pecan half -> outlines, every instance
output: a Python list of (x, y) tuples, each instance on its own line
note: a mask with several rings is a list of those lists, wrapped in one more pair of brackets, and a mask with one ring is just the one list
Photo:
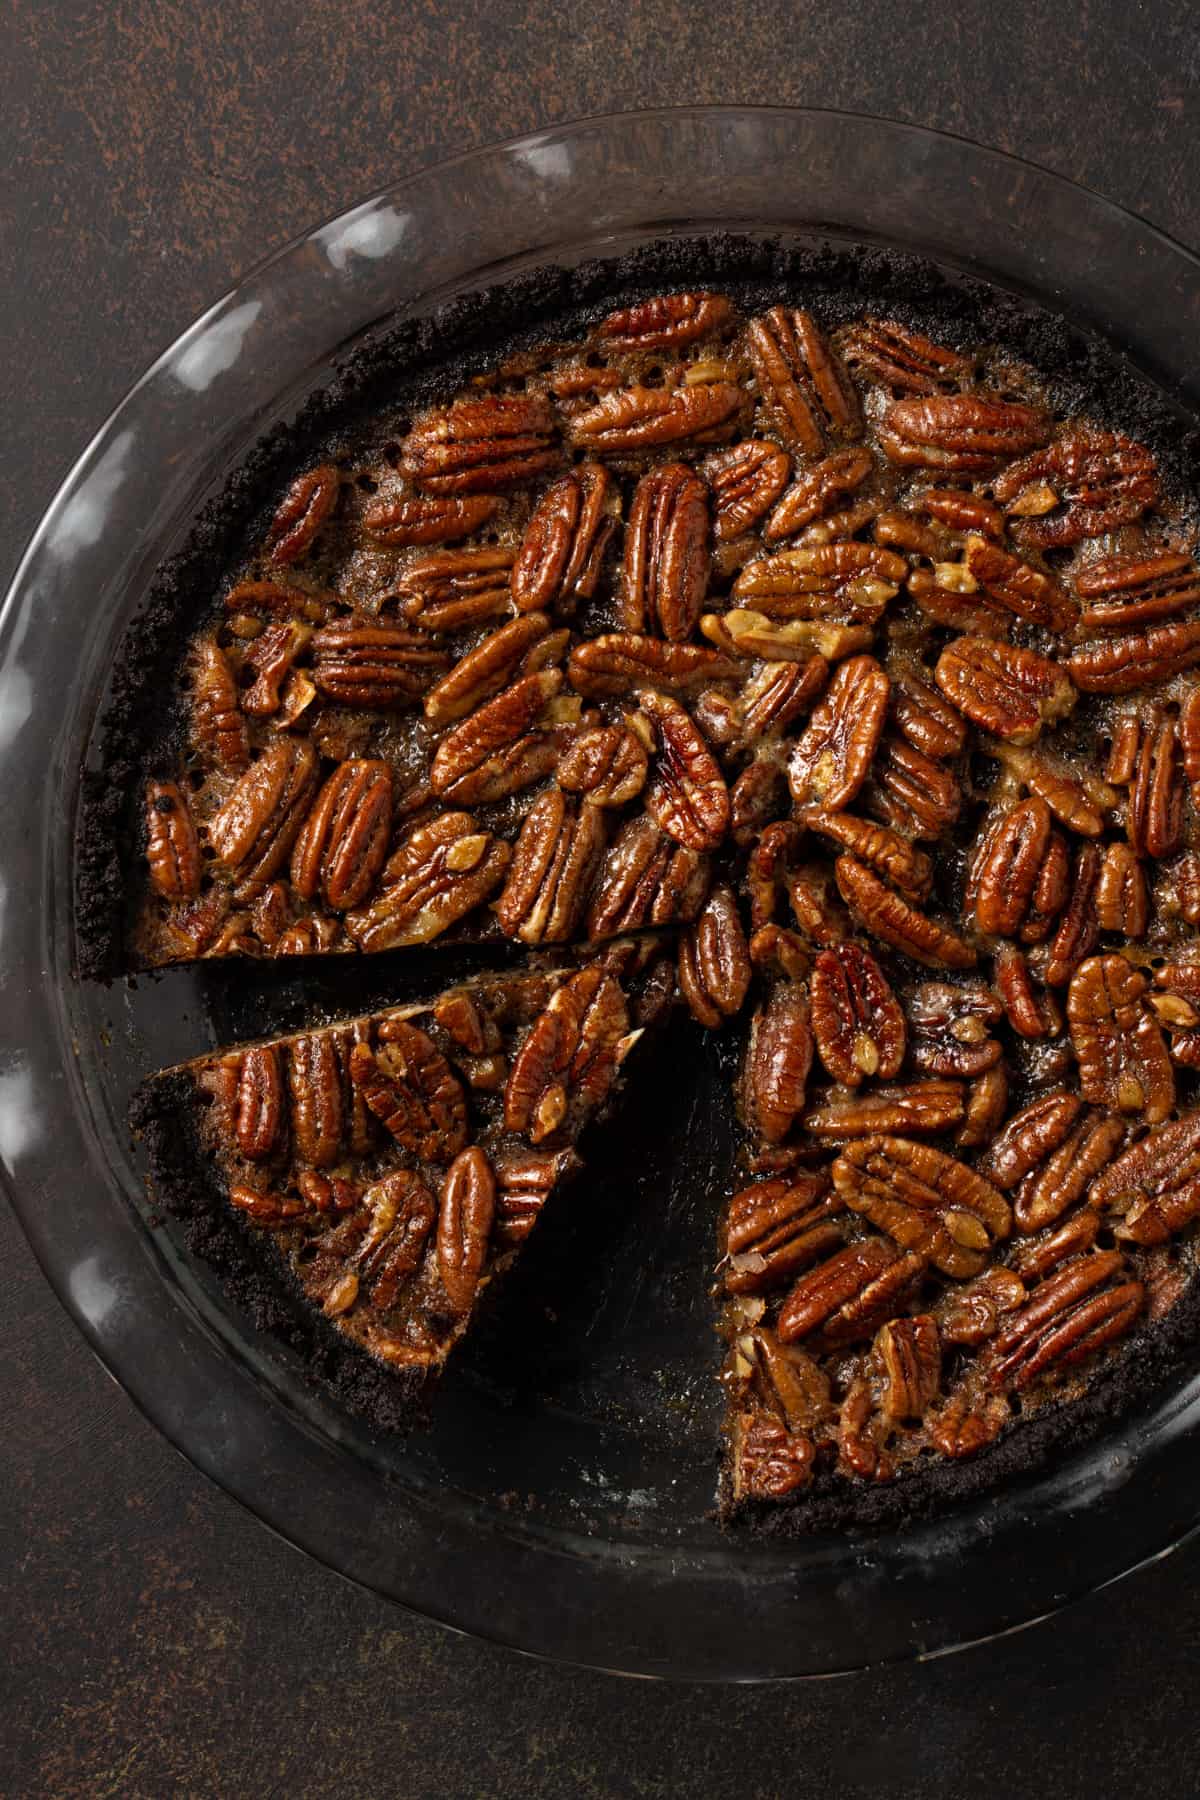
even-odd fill
[(906, 1039), (904, 1014), (880, 966), (871, 953), (855, 943), (844, 943), (822, 950), (814, 961), (811, 986), (812, 1032), (820, 1059), (835, 1080), (856, 1087), (868, 1076), (889, 1080), (898, 1074), (904, 1058)]
[(1183, 786), (1175, 719), (1156, 710), (1139, 719), (1123, 721), (1133, 729), (1124, 735), (1128, 752), (1128, 767), (1114, 767), (1110, 760), (1109, 779), (1120, 784), (1128, 782), (1126, 834), (1135, 853), (1157, 859), (1168, 857), (1181, 847), (1183, 836)]
[(886, 1414), (896, 1418), (920, 1418), (939, 1394), (941, 1378), (941, 1345), (936, 1321), (929, 1313), (894, 1320), (882, 1327), (875, 1338), (873, 1354), (882, 1374), (884, 1385), (883, 1404)]
[(353, 1258), (354, 1268), (345, 1272), (351, 1277), (348, 1290), (339, 1283), (327, 1296), (323, 1308), (333, 1317), (347, 1310), (358, 1296), (360, 1282), (369, 1282), (369, 1301), (376, 1310), (386, 1311), (395, 1304), (401, 1285), (416, 1272), (433, 1224), (436, 1203), (428, 1187), (413, 1170), (393, 1171), (365, 1191), (361, 1204), (369, 1222)]
[(595, 329), (594, 337), (603, 347), (624, 351), (672, 348), (720, 333), (728, 327), (734, 315), (733, 304), (725, 297), (711, 292), (697, 291), (656, 296), (610, 313)]
[(633, 818), (624, 825), (606, 857), (602, 874), (587, 916), (588, 938), (601, 939), (647, 927), (686, 921), (697, 916), (709, 887), (709, 859), (676, 843), (647, 816)]
[(843, 899), (869, 934), (925, 965), (958, 968), (973, 967), (977, 959), (975, 950), (949, 928), (930, 919), (880, 880), (875, 872), (850, 855), (843, 855), (835, 862), (835, 879)]
[(849, 368), (863, 374), (867, 379), (896, 393), (926, 395), (958, 389), (970, 380), (974, 367), (972, 358), (952, 350), (895, 321), (867, 318), (845, 329), (837, 339), (844, 360)]
[(279, 711), (281, 704), (281, 688), (291, 673), (295, 660), (306, 647), (312, 635), (311, 625), (295, 620), (288, 620), (267, 627), (253, 643), (244, 660), (244, 668), (254, 672), (256, 679), (242, 694), (241, 703), (243, 711), (253, 716), (269, 716)]
[(1084, 1197), (1094, 1179), (1116, 1153), (1124, 1139), (1125, 1127), (1120, 1119), (1089, 1112), (1077, 1117), (1066, 1137), (1046, 1153), (1038, 1165), (1025, 1174), (1017, 1188), (1014, 1200), (1014, 1214), (1019, 1229), (1025, 1233), (1043, 1230)]
[(1013, 744), (1026, 745), (1036, 740), (1045, 722), (1058, 720), (1071, 710), (1076, 697), (1072, 682), (1061, 667), (1029, 650), (974, 637), (961, 637), (945, 648), (936, 666), (935, 679), (947, 698), (970, 722)]
[(833, 1091), (817, 1097), (820, 1103), (803, 1116), (804, 1132), (821, 1142), (836, 1143), (883, 1134), (940, 1133), (963, 1120), (965, 1107), (963, 1084), (959, 1080), (935, 1079), (883, 1084), (864, 1093)]
[(1107, 1167), (1091, 1185), (1087, 1203), (1098, 1211), (1121, 1214), (1116, 1236), (1145, 1246), (1161, 1243), (1190, 1223), (1200, 1209), (1200, 1111), (1192, 1110), (1146, 1134)]
[(1142, 627), (1185, 612), (1200, 603), (1200, 572), (1191, 558), (1178, 552), (1164, 551), (1150, 554), (1124, 553), (1086, 563), (1075, 578), (1075, 590), (1082, 604), (1080, 623), (1083, 630), (1100, 632)]
[(477, 532), (494, 517), (501, 503), (490, 495), (464, 495), (459, 497), (431, 498), (410, 497), (378, 501), (366, 508), (363, 517), (364, 528), (375, 541), (394, 548), (452, 542)]
[(617, 521), (617, 503), (611, 478), (601, 465), (587, 461), (560, 477), (546, 490), (530, 518), (511, 575), (511, 594), (519, 612), (572, 610), (579, 599), (589, 598), (595, 591), (608, 542)]
[(457, 1155), (446, 1173), (441, 1192), (437, 1223), (436, 1252), (438, 1271), (453, 1314), (461, 1317), (469, 1312), (474, 1302), (486, 1261), (496, 1202), (496, 1181), (485, 1151), (474, 1145)]
[(729, 542), (749, 531), (778, 498), (787, 482), (791, 464), (788, 454), (770, 441), (748, 439), (714, 453), (701, 464), (701, 473), (707, 482), (712, 502), (713, 534), (718, 542)]
[(995, 960), (995, 985), (1009, 1023), (1018, 1036), (1030, 1042), (1057, 1035), (1063, 1027), (1062, 1015), (1052, 995), (1036, 986), (1027, 960), (1020, 950), (1009, 944), (1001, 949)]
[(292, 885), (303, 898), (311, 901), (320, 890), (326, 904), (334, 911), (346, 911), (359, 905), (373, 888), (387, 855), (392, 823), (392, 785), (389, 765), (383, 761), (351, 760), (338, 765), (323, 786), (293, 847), (291, 865)]
[(816, 1348), (837, 1348), (873, 1334), (880, 1323), (897, 1312), (904, 1297), (924, 1272), (924, 1260), (916, 1253), (901, 1254), (885, 1237), (868, 1237), (839, 1251), (801, 1277), (785, 1301), (777, 1321), (776, 1334), (784, 1344), (815, 1336)]
[(1119, 1251), (1098, 1251), (1067, 1264), (1039, 1284), (1032, 1296), (1001, 1328), (986, 1351), (990, 1384), (1022, 1390), (1043, 1373), (1077, 1364), (1130, 1328), (1144, 1306), (1145, 1290), (1140, 1281), (1125, 1279), (1124, 1259)]
[(766, 826), (777, 819), (778, 814), (785, 809), (787, 792), (785, 777), (777, 762), (769, 755), (759, 755), (746, 765), (731, 789), (731, 834), (735, 843), (744, 848), (749, 848), (755, 843)]
[(780, 1500), (808, 1484), (812, 1478), (816, 1457), (815, 1444), (805, 1434), (790, 1431), (784, 1421), (773, 1412), (761, 1410), (737, 1415), (732, 1431), (731, 1463), (734, 1500)]
[(932, 880), (932, 865), (929, 858), (897, 833), (886, 827), (844, 812), (806, 814), (804, 822), (809, 830), (849, 851), (861, 862), (868, 865), (914, 903), (922, 902), (928, 895)]
[(337, 502), (339, 491), (338, 471), (332, 465), (323, 465), (297, 476), (285, 494), (267, 530), (264, 547), (273, 562), (287, 564), (297, 561), (306, 554)]
[(961, 717), (932, 683), (914, 669), (901, 667), (890, 671), (889, 719), (899, 734), (920, 753), (937, 761), (949, 759), (960, 754), (966, 743), (966, 728)]
[(725, 780), (700, 731), (680, 702), (647, 688), (639, 694), (640, 711), (651, 723), (656, 741), (644, 803), (648, 814), (660, 827), (686, 848), (700, 853), (717, 847), (730, 827), (730, 800)]
[(498, 1186), (496, 1216), (494, 1231), (497, 1242), (504, 1246), (516, 1245), (529, 1236), (552, 1189), (580, 1165), (572, 1150), (567, 1149), (549, 1152), (534, 1152), (517, 1148), (504, 1153), (497, 1159), (494, 1170)]
[(846, 806), (859, 791), (868, 774), (883, 729), (889, 693), (889, 679), (875, 659), (861, 655), (839, 666), (825, 695), (817, 705), (789, 760), (788, 777), (792, 795), (798, 806), (817, 804), (833, 813)]
[(239, 1059), (233, 1106), (234, 1129), (238, 1150), (249, 1161), (261, 1161), (268, 1157), (279, 1144), (285, 1124), (282, 1075), (279, 1051), (270, 1045), (246, 1050)]
[(666, 691), (683, 692), (714, 682), (739, 678), (739, 666), (734, 659), (706, 646), (687, 644), (668, 644), (652, 637), (623, 632), (604, 634), (575, 646), (568, 657), (568, 677), (573, 687), (584, 696), (603, 697), (628, 693), (648, 683)]
[(505, 885), (494, 907), (504, 933), (527, 944), (565, 942), (578, 924), (590, 885), (604, 850), (605, 828), (599, 808), (571, 801), (558, 787), (551, 787), (537, 799), (525, 817), (514, 851)]
[(626, 1048), (629, 1022), (625, 999), (616, 980), (594, 964), (573, 976), (557, 990), (530, 1029), (513, 1060), (504, 1096), (505, 1127), (526, 1136), (536, 1146), (565, 1127), (573, 1131), (606, 1099)]
[(1149, 923), (1150, 903), (1144, 870), (1133, 848), (1128, 844), (1113, 843), (1106, 846), (1095, 895), (1096, 920), (1101, 930), (1120, 934), (1131, 941), (1145, 936)]
[(772, 619), (821, 619), (838, 617), (873, 623), (878, 620), (909, 571), (904, 559), (888, 549), (852, 540), (787, 549), (746, 565), (736, 579), (733, 588), (734, 599)]
[(564, 683), (561, 670), (549, 668), (524, 676), (483, 705), (448, 732), (439, 745), (430, 768), (430, 783), (434, 794), (468, 804), (494, 801), (527, 786), (550, 771), (558, 761), (559, 747), (550, 734), (532, 730)]
[(963, 561), (965, 567), (981, 589), (1017, 617), (1061, 632), (1072, 628), (1078, 612), (1077, 606), (1065, 589), (1050, 575), (1009, 554), (982, 536), (971, 535), (967, 537)]
[(315, 1032), (290, 1040), (287, 1057), (287, 1071), (293, 1140), (299, 1155), (315, 1168), (323, 1168), (336, 1161), (341, 1151), (345, 1114), (341, 1063), (334, 1034), (330, 1032)]
[(1043, 940), (1070, 897), (1069, 855), (1063, 836), (1053, 828), (1049, 809), (1041, 798), (1031, 797), (1006, 810), (989, 815), (971, 865), (965, 897), (967, 907), (973, 909), (980, 930), (990, 935), (1019, 936), (1028, 943)]
[(747, 1126), (768, 1144), (779, 1144), (787, 1137), (803, 1108), (813, 1046), (807, 993), (801, 983), (781, 981), (754, 1015), (741, 1076), (741, 1103)]
[(1076, 687), (1087, 693), (1122, 694), (1160, 682), (1200, 662), (1200, 619), (1159, 625), (1081, 646), (1068, 657), (1066, 666)]
[(404, 441), (402, 472), (431, 494), (448, 495), (497, 491), (542, 473), (558, 464), (561, 456), (552, 409), (543, 397), (532, 395), (492, 395), (460, 400), (427, 413)]
[[(424, 696), (424, 713), (429, 722), (439, 726), (453, 723), (469, 714), (512, 681), (538, 647), (547, 645), (550, 632), (550, 619), (545, 612), (531, 612), (496, 629), (458, 660), (453, 666)], [(557, 649), (557, 637), (549, 648)]]
[(437, 551), (409, 562), (401, 573), (397, 598), (405, 619), (419, 632), (446, 636), (494, 619), (511, 615), (513, 606), (510, 584), (514, 558), (512, 547), (499, 546), (473, 550)]
[(1069, 981), (1066, 1011), (1071, 1038), (1079, 1064), (1081, 1091), (1089, 1103), (1141, 1116), (1152, 1125), (1169, 1115), (1175, 1104), (1174, 1075), (1160, 1026), (1143, 999), (1147, 986), (1146, 978), (1120, 955), (1103, 955), (1086, 959)]
[(1031, 1103), (1015, 1114), (994, 1140), (980, 1166), (983, 1174), (1000, 1188), (1013, 1188), (1067, 1141), (1084, 1107), (1078, 1095), (1057, 1091)]
[(972, 473), (991, 469), (998, 460), (1019, 454), (1046, 442), (1051, 428), (1049, 415), (1036, 407), (993, 399), (981, 394), (956, 394), (896, 401), (884, 412), (879, 441), (890, 459), (897, 464)]
[(794, 534), (830, 513), (838, 500), (858, 489), (873, 471), (875, 464), (870, 452), (863, 447), (853, 447), (834, 452), (800, 474), (773, 512), (763, 533), (768, 543)]
[(279, 736), (243, 774), (227, 800), (208, 822), (208, 838), (221, 863), (242, 882), (268, 881), (283, 866), (306, 816), (318, 773), (318, 758), (312, 746), (305, 740)]
[(210, 759), (219, 772), (228, 775), (240, 775), (249, 763), (249, 746), (246, 723), (241, 711), (237, 685), (224, 652), (210, 640), (205, 640), (198, 646), (193, 682), (193, 701), (191, 713), (191, 736), (196, 748)]
[(312, 637), (312, 680), (319, 691), (342, 704), (374, 709), (392, 709), (418, 699), (447, 664), (447, 657), (420, 634), (397, 626), (338, 624), (325, 627)]
[(936, 1304), (935, 1315), (943, 1344), (976, 1347), (995, 1334), (1002, 1317), (1021, 1304), (1026, 1296), (1025, 1283), (1018, 1274), (1001, 1264), (990, 1268), (974, 1281), (947, 1290)]
[(714, 888), (695, 922), (680, 935), (678, 958), (678, 986), (694, 1017), (708, 1029), (718, 1029), (739, 1011), (747, 995), (752, 971), (744, 929), (732, 891), (725, 885)]
[(732, 1294), (753, 1294), (776, 1286), (839, 1247), (843, 1240), (840, 1228), (830, 1220), (840, 1208), (840, 1202), (830, 1194), (827, 1175), (798, 1174), (757, 1182), (734, 1195), (725, 1224), (724, 1249), (726, 1262), (725, 1287)]
[(1095, 844), (1084, 844), (1078, 848), (1074, 861), (1069, 899), (1050, 942), (1048, 959), (1045, 968), (1045, 978), (1049, 986), (1060, 987), (1066, 985), (1074, 971), (1094, 946), (1100, 930), (1095, 908), (1095, 896), (1102, 865), (1101, 853)]
[(561, 755), (556, 772), (557, 783), (562, 789), (585, 796), (590, 805), (605, 808), (618, 807), (637, 797), (644, 787), (648, 772), (648, 753), (639, 735), (626, 726), (591, 727), (575, 736)]
[[(1135, 520), (1157, 500), (1159, 489), (1154, 457), (1146, 447), (1122, 435), (1081, 424), (1039, 452), (1011, 465), (992, 483), (995, 497), (1017, 520), (1013, 533), (1020, 541), (1042, 550), (1074, 545), (1087, 537), (1103, 535)], [(1039, 489), (1038, 516), (1020, 516), (1023, 501), (1033, 488)]]
[(950, 1397), (945, 1406), (929, 1420), (929, 1439), (942, 1454), (954, 1461), (976, 1454), (995, 1440), (1009, 1419), (1011, 1409), (1003, 1394), (978, 1395), (964, 1391)]
[(857, 395), (843, 365), (807, 312), (780, 306), (751, 321), (746, 334), (760, 393), (772, 422), (784, 442), (811, 456), (822, 451), (827, 434), (851, 438), (861, 435), (862, 417)]
[(850, 1209), (864, 1215), (903, 1248), (933, 1262), (943, 1273), (956, 1278), (975, 1276), (983, 1269), (993, 1244), (1008, 1237), (1013, 1219), (1007, 1201), (990, 1182), (963, 1163), (928, 1145), (898, 1137), (880, 1136), (847, 1146), (834, 1162), (831, 1173), (835, 1188)]
[(349, 1074), (367, 1107), (402, 1147), (425, 1162), (448, 1163), (464, 1148), (468, 1129), (467, 1100), (461, 1084), (447, 1061), (425, 1032), (405, 1020), (391, 1017), (380, 1024), (376, 1049), (363, 1042), (354, 1043), (349, 1055)]
[(861, 649), (872, 640), (869, 626), (798, 618), (772, 620), (764, 613), (754, 609), (736, 607), (723, 614), (705, 614), (700, 621), (702, 633), (731, 656), (760, 658), (767, 661), (787, 661), (807, 663), (816, 655), (832, 663)]
[(926, 1073), (972, 1079), (1000, 1061), (1001, 1045), (991, 1036), (991, 1029), (1003, 1015), (1002, 1003), (983, 982), (965, 982), (956, 986), (938, 980), (922, 983), (910, 994), (908, 1009), (912, 1030), (910, 1052), (914, 1066)]
[(146, 853), (151, 884), (159, 895), (172, 902), (191, 899), (198, 895), (203, 868), (199, 839), (183, 791), (175, 782), (152, 781), (147, 784), (145, 797)]
[(361, 950), (371, 952), (431, 941), (476, 908), (501, 883), (511, 855), (510, 848), (486, 831), (478, 831), (470, 813), (451, 812), (414, 831), (400, 846), (386, 866), (384, 891), (366, 908), (346, 915), (346, 928)]
[(746, 400), (742, 388), (727, 382), (706, 382), (672, 388), (634, 386), (605, 393), (596, 404), (573, 418), (569, 428), (573, 441), (600, 454), (630, 452), (693, 439), (709, 441), (731, 429)]
[(919, 839), (939, 838), (957, 819), (962, 803), (962, 791), (956, 775), (893, 732), (885, 730), (876, 753), (866, 793), (871, 809), (897, 830)]
[(707, 590), (709, 517), (707, 488), (688, 466), (674, 462), (653, 470), (642, 478), (635, 492), (626, 526), (619, 618), (622, 628), (633, 633), (653, 632), (672, 642), (682, 642), (693, 635)]

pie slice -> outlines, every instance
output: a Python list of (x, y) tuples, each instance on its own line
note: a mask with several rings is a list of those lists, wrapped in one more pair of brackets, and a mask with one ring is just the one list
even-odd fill
[(551, 1193), (581, 1166), (577, 1145), (585, 1126), (610, 1103), (627, 1056), (670, 998), (669, 971), (653, 939), (623, 940), (588, 960), (561, 967), (479, 975), (421, 1004), (398, 1006), (340, 1023), (207, 1055), (153, 1077), (139, 1096), (134, 1120), (148, 1147), (157, 1190), (167, 1204), (194, 1213), (196, 1182), (209, 1177), (219, 1199), (334, 1332), (419, 1388), (435, 1375), (467, 1329), (482, 1297), (511, 1264)]

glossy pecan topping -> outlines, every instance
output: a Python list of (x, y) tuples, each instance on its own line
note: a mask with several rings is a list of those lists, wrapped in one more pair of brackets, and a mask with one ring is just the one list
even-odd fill
[(821, 452), (827, 437), (856, 437), (862, 430), (861, 411), (857, 395), (843, 365), (807, 312), (778, 306), (749, 324), (747, 337), (760, 392), (772, 422), (784, 442), (811, 456)]

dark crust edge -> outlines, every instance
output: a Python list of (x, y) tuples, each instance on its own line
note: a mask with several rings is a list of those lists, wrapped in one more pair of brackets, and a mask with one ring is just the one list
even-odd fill
[[(178, 649), (264, 525), (271, 497), (298, 462), (346, 441), (376, 410), (441, 401), (502, 356), (544, 339), (553, 324), (565, 335), (663, 286), (766, 289), (791, 294), (831, 324), (869, 305), (958, 343), (1002, 343), (1039, 372), (1056, 408), (1133, 432), (1156, 451), (1168, 493), (1187, 496), (1200, 482), (1200, 429), (1158, 387), (1091, 334), (1033, 303), (918, 256), (859, 246), (796, 247), (716, 233), (708, 237), (660, 240), (619, 258), (532, 271), (375, 334), (352, 353), (290, 423), (268, 432), (197, 519), (181, 550), (163, 563), (114, 661), (99, 767), (83, 770), (75, 859), (76, 969), (81, 977), (109, 981), (129, 970), (124, 938), (128, 900), (125, 870), (138, 842), (129, 798), (170, 740), (168, 717)], [(896, 1529), (949, 1511), (1035, 1473), (1060, 1450), (1082, 1448), (1157, 1395), (1200, 1353), (1200, 1283), (1193, 1283), (1167, 1318), (1135, 1339), (1077, 1400), (1008, 1427), (995, 1444), (968, 1462), (922, 1466), (889, 1487), (854, 1486), (826, 1471), (791, 1504), (745, 1504), (734, 1510), (722, 1491), (721, 1516), (758, 1535), (787, 1538), (816, 1531)], [(308, 1379), (382, 1431), (405, 1431), (421, 1421), (429, 1384), (381, 1366), (343, 1340), (299, 1298), (250, 1231), (229, 1211), (195, 1136), (184, 1075), (145, 1082), (131, 1103), (130, 1120), (149, 1160), (157, 1202), (182, 1224), (188, 1248), (210, 1266), (234, 1303), (303, 1359)]]
[(135, 795), (173, 744), (172, 702), (179, 686), (178, 650), (212, 604), (228, 574), (263, 531), (273, 497), (296, 467), (347, 446), (379, 412), (448, 399), (471, 374), (484, 372), (505, 355), (554, 337), (578, 335), (606, 311), (665, 288), (717, 286), (747, 303), (787, 294), (832, 324), (870, 307), (944, 336), (950, 343), (1001, 343), (1040, 373), (1059, 412), (1078, 412), (1136, 433), (1157, 452), (1167, 491), (1181, 497), (1200, 485), (1200, 429), (1156, 386), (1094, 336), (1025, 299), (913, 255), (867, 247), (830, 244), (804, 247), (715, 233), (706, 237), (659, 240), (618, 258), (531, 271), (371, 335), (339, 364), (333, 378), (308, 400), (293, 420), (268, 432), (197, 518), (181, 550), (163, 563), (114, 661), (98, 766), (83, 771), (75, 857), (75, 960), (79, 976), (108, 981), (132, 969), (126, 941), (131, 897), (124, 872), (139, 850)]
[(187, 1249), (211, 1270), (226, 1297), (262, 1332), (270, 1335), (300, 1358), (306, 1383), (329, 1394), (346, 1409), (382, 1432), (404, 1433), (425, 1423), (432, 1384), (420, 1371), (386, 1368), (340, 1336), (304, 1297), (266, 1241), (247, 1226), (229, 1206), (196, 1127), (196, 1090), (191, 1077), (183, 1069), (150, 1078), (136, 1091), (130, 1103), (129, 1122), (148, 1162), (154, 1204), (180, 1224)]

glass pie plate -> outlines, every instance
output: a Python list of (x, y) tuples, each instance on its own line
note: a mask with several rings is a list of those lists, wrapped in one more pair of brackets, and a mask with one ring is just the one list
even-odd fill
[(810, 1675), (935, 1654), (1023, 1624), (1181, 1542), (1200, 1516), (1200, 1372), (1186, 1376), (1104, 1437), (946, 1517), (888, 1532), (791, 1541), (722, 1533), (711, 1516), (718, 1411), (708, 1301), (720, 1078), (686, 1034), (654, 1064), (678, 1070), (676, 1087), (635, 1082), (620, 1128), (599, 1143), (589, 1175), (548, 1215), (478, 1337), (451, 1368), (428, 1432), (402, 1440), (376, 1434), (310, 1386), (279, 1345), (258, 1334), (153, 1212), (124, 1122), (130, 1091), (147, 1072), (221, 1040), (432, 990), (464, 966), (451, 952), (313, 968), (188, 969), (109, 988), (73, 980), (72, 845), (81, 765), (94, 747), (110, 660), (161, 559), (179, 547), (197, 510), (269, 426), (288, 417), (367, 329), (542, 264), (618, 254), (652, 238), (715, 231), (868, 242), (913, 250), (1032, 297), (1103, 337), (1188, 410), (1200, 409), (1200, 262), (1139, 219), (1047, 172), (957, 139), (867, 117), (795, 110), (711, 108), (589, 119), (471, 154), (405, 179), (298, 240), (251, 273), (161, 356), (89, 444), (36, 531), (0, 617), (0, 725), (5, 829), (0, 835), (0, 1168), (33, 1249), (62, 1301), (108, 1369), (175, 1446), (272, 1528), (342, 1574), (446, 1624), (547, 1657), (644, 1675), (743, 1680)]

